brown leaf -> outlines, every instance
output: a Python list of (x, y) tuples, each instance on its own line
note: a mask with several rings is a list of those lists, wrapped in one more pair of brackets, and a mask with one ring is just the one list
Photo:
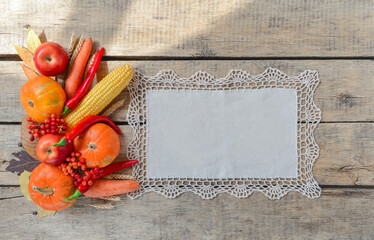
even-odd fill
[(29, 80), (30, 80), (38, 76), (39, 76), (39, 74), (30, 68), (25, 65), (21, 63), (20, 64), (25, 74)]
[(41, 46), (41, 42), (39, 38), (36, 33), (32, 30), (30, 26), (28, 28), (27, 45), (27, 47), (30, 52), (34, 53), (36, 49), (40, 44)]
[(15, 173), (18, 175), (25, 171), (30, 171), (30, 172), (37, 167), (40, 163), (40, 162), (31, 157), (28, 153), (23, 150), (20, 150), (22, 151), (16, 153), (12, 153), (13, 156), (19, 160), (13, 159), (11, 159), (10, 163), (6, 169), (4, 169), (10, 172)]
[(41, 43), (43, 43), (47, 42), (47, 38), (44, 32), (44, 31), (43, 29), (42, 33), (40, 33), (38, 37)]
[(25, 64), (30, 68), (36, 72), (38, 72), (34, 64), (33, 57), (33, 53), (28, 50), (28, 49), (21, 46), (19, 46), (15, 44), (13, 44), (14, 47), (18, 53), (18, 54)]
[(25, 171), (20, 175), (19, 180), (21, 191), (26, 198), (30, 201), (31, 201), (31, 197), (30, 197), (28, 188), (29, 180), (31, 173), (32, 172), (26, 171)]
[(52, 216), (54, 216), (55, 215), (57, 211), (54, 211), (46, 210), (38, 206), (38, 210), (37, 212), (39, 219), (41, 219), (45, 217)]

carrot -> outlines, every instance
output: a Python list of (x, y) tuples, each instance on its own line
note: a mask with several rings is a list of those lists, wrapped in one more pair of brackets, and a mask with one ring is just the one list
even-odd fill
[(92, 48), (92, 40), (91, 38), (87, 38), (84, 42), (82, 48), (74, 61), (73, 65), (70, 70), (66, 81), (65, 90), (68, 99), (69, 99), (75, 95), (82, 83), (83, 76), (87, 62), (89, 58)]
[(100, 179), (95, 181), (93, 185), (89, 188), (87, 192), (83, 194), (88, 197), (95, 198), (110, 196), (122, 194), (134, 191), (140, 187), (138, 186), (140, 186), (138, 182), (134, 180), (116, 180)]

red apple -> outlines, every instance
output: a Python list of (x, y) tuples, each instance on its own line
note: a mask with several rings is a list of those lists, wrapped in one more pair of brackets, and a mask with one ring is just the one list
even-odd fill
[(55, 76), (63, 72), (67, 66), (68, 60), (68, 56), (66, 52), (63, 47), (56, 43), (51, 42), (47, 42), (42, 44), (35, 50), (34, 57), (34, 62), (36, 67), (40, 73), (46, 76)]
[(36, 153), (39, 160), (44, 163), (53, 165), (57, 165), (63, 162), (70, 153), (71, 153), (72, 149), (72, 144), (68, 144), (63, 146), (54, 146), (54, 147), (51, 145), (58, 143), (63, 136), (64, 135), (59, 135), (47, 134), (40, 138), (40, 139), (36, 147)]

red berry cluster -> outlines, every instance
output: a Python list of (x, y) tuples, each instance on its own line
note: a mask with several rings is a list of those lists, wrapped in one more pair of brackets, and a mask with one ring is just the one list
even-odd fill
[(93, 183), (93, 179), (97, 176), (96, 175), (100, 173), (104, 170), (96, 167), (92, 169), (88, 168), (87, 168), (85, 159), (81, 157), (81, 153), (77, 152), (72, 152), (69, 157), (67, 157), (65, 162), (58, 165), (58, 169), (59, 168), (63, 171), (65, 175), (69, 175), (74, 178), (75, 178), (74, 185), (78, 187), (81, 183), (84, 186), (89, 185), (90, 187)]
[(36, 138), (40, 138), (42, 136), (46, 134), (57, 134), (61, 131), (63, 131), (67, 130), (67, 124), (63, 119), (59, 117), (54, 114), (53, 114), (49, 117), (51, 118), (46, 119), (44, 123), (40, 124), (35, 121), (30, 117), (26, 118), (29, 123), (30, 124), (26, 126), (29, 130), (30, 135), (31, 133), (30, 141), (34, 141)]

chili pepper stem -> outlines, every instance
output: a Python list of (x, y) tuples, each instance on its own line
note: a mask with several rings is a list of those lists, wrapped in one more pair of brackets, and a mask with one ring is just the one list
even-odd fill
[(71, 111), (71, 109), (69, 107), (65, 106), (64, 105), (64, 110), (61, 117), (65, 115)]
[(82, 195), (82, 194), (78, 189), (74, 192), (75, 193), (68, 198), (63, 199), (66, 201), (69, 201)]
[(52, 146), (52, 147), (56, 146), (60, 146), (67, 145), (68, 144), (65, 138), (63, 138), (65, 137), (61, 138), (59, 142), (53, 145)]

